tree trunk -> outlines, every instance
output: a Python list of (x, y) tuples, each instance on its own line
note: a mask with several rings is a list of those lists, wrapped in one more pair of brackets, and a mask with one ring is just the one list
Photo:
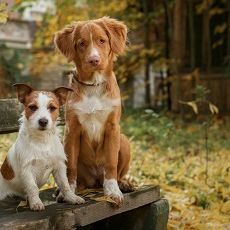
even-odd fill
[(176, 59), (177, 70), (180, 71), (184, 65), (185, 50), (186, 38), (186, 2), (183, 0), (178, 0), (175, 2), (174, 11), (174, 22), (173, 41), (173, 58)]
[(230, 1), (227, 1), (227, 5), (228, 17), (228, 21), (227, 26), (228, 30), (227, 34), (228, 32), (227, 37), (227, 55), (230, 56)]
[[(146, 50), (149, 50), (150, 48), (150, 33), (149, 16), (149, 0), (143, 0), (143, 7), (145, 16), (144, 27), (144, 45)], [(145, 58), (145, 100), (146, 106), (150, 106), (151, 104), (151, 96), (150, 79), (150, 62), (148, 54), (147, 54)]]
[(205, 69), (208, 73), (210, 70), (212, 60), (211, 53), (211, 47), (210, 30), (210, 24), (209, 9), (205, 9), (203, 16), (203, 31), (202, 48), (203, 46), (202, 55), (202, 63), (204, 67), (205, 65)]
[(196, 61), (195, 56), (196, 58), (195, 38), (194, 21), (194, 10), (193, 5), (194, 7), (193, 1), (188, 1), (188, 5), (189, 11), (188, 16), (189, 14), (189, 27), (190, 43), (190, 66), (192, 71), (193, 71), (196, 65)]
[[(170, 56), (169, 52), (170, 46), (170, 37), (169, 33), (170, 27), (169, 22), (170, 24), (169, 17), (168, 0), (164, 0), (163, 5), (164, 3), (165, 19), (165, 56), (166, 60), (169, 60)], [(170, 74), (169, 68), (167, 68), (167, 84), (166, 82), (167, 88), (167, 105), (169, 112), (171, 109), (171, 84), (169, 80)]]
[(183, 66), (184, 68), (185, 47), (186, 35), (185, 37), (186, 31), (186, 4), (185, 0), (176, 0), (175, 3), (173, 15), (174, 18), (173, 23), (174, 27), (172, 43), (173, 44), (172, 48), (173, 52), (172, 58), (176, 62), (172, 63), (172, 68), (171, 68), (176, 77), (176, 79), (174, 83), (174, 100), (172, 105), (172, 109), (175, 111), (179, 111), (179, 101), (181, 98), (180, 90), (181, 92), (180, 76)]

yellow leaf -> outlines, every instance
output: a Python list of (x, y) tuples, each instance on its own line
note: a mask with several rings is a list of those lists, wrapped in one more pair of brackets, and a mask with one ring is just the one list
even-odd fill
[(104, 191), (101, 189), (86, 189), (84, 190), (83, 190), (79, 192), (78, 191), (78, 195), (85, 196), (91, 193), (96, 193)]
[(209, 103), (209, 108), (212, 114), (218, 114), (219, 112), (218, 108), (213, 104), (211, 103)]
[(118, 205), (117, 204), (110, 196), (101, 196), (99, 197), (91, 198), (92, 200), (99, 201), (105, 201), (110, 203)]
[(28, 201), (27, 200), (24, 200), (20, 201), (20, 202), (16, 208), (17, 213), (18, 212), (18, 208), (21, 207), (26, 207), (28, 205)]
[(222, 212), (227, 214), (228, 213), (230, 212), (230, 201), (225, 202), (222, 206), (221, 209)]
[(195, 101), (186, 102), (180, 101), (181, 104), (185, 104), (189, 106), (193, 109), (194, 113), (198, 114), (198, 109), (197, 105)]

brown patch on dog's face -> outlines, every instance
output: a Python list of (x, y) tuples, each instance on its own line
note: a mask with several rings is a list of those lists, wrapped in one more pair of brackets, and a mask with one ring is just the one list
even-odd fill
[(57, 120), (59, 116), (59, 112), (60, 104), (58, 99), (56, 95), (52, 92), (47, 92), (47, 96), (49, 96), (50, 100), (48, 106), (48, 108), (47, 108), (49, 111), (51, 115), (51, 118), (53, 122), (57, 121)]
[(100, 19), (80, 22), (76, 22), (60, 31), (55, 34), (55, 42), (60, 51), (67, 57), (68, 61), (74, 61), (78, 68), (80, 68), (91, 71), (104, 70), (108, 66), (108, 62), (113, 60), (115, 56), (122, 54), (125, 48), (127, 37), (127, 28), (123, 23), (116, 20), (105, 17)]
[(32, 91), (30, 94), (25, 97), (24, 104), (24, 109), (25, 115), (27, 119), (28, 120), (37, 110), (39, 106), (38, 105), (37, 99), (39, 94), (39, 91)]
[(22, 83), (15, 83), (17, 84), (12, 85), (16, 87), (18, 99), (20, 102), (24, 104), (26, 100), (26, 98), (35, 90), (32, 87), (26, 84)]
[(1, 171), (0, 169), (2, 175), (4, 179), (8, 180), (12, 180), (15, 176), (14, 172), (11, 166), (8, 162), (7, 157), (6, 158), (1, 167)]

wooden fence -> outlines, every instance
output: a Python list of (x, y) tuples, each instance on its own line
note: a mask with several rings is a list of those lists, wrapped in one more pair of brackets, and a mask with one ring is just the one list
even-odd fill
[(217, 106), (221, 114), (230, 114), (230, 74), (217, 74), (211, 73), (209, 74), (205, 73), (201, 73), (196, 75), (190, 74), (184, 74), (178, 77), (179, 80), (174, 79), (172, 82), (171, 92), (172, 106), (172, 110), (175, 112), (179, 112), (184, 109), (184, 105), (180, 104), (179, 101), (192, 101), (195, 97), (195, 93), (194, 95), (196, 85), (202, 85), (206, 87), (210, 91), (207, 95), (207, 99), (212, 103)]

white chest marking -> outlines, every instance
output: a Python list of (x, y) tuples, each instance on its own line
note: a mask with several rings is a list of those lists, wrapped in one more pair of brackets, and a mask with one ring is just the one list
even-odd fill
[(104, 131), (104, 125), (108, 117), (108, 116), (113, 109), (114, 106), (120, 106), (120, 98), (115, 99), (111, 99), (105, 96), (84, 96), (82, 100), (79, 102), (74, 104), (74, 108), (79, 118), (79, 120), (85, 130), (86, 130), (90, 140), (100, 141), (100, 139)]

